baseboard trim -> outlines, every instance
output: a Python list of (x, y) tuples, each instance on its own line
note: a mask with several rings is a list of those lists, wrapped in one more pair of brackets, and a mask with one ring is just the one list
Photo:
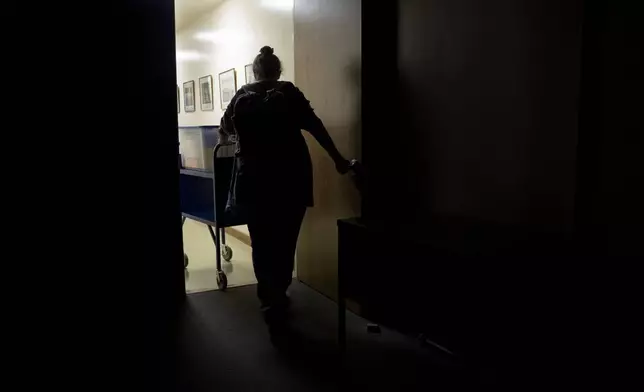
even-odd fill
[(251, 246), (251, 242), (250, 237), (249, 235), (236, 229), (233, 227), (227, 227), (229, 228), (225, 228), (225, 230), (226, 234), (231, 236), (235, 238), (241, 242), (249, 246)]

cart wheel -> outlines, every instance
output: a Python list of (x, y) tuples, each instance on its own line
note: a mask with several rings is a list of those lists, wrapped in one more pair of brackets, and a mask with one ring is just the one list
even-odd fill
[(189, 263), (189, 259), (188, 256), (184, 253), (184, 268), (188, 268), (187, 267)]
[(233, 254), (233, 250), (227, 245), (224, 245), (223, 249), (222, 250), (222, 257), (223, 257), (225, 261), (230, 262), (232, 259)]
[(219, 271), (216, 279), (218, 287), (220, 290), (224, 291), (226, 290), (228, 285), (227, 278), (226, 274), (222, 271)]

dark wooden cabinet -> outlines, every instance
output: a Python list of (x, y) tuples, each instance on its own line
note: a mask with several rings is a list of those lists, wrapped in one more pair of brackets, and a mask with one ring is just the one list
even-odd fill
[[(487, 360), (508, 355), (522, 344), (528, 344), (526, 337), (545, 316), (550, 322), (561, 309), (562, 303), (558, 304), (558, 293), (564, 289), (573, 265), (571, 239), (559, 234), (537, 232), (516, 226), (510, 227), (455, 219), (435, 218), (422, 227), (405, 226), (405, 229), (354, 219), (339, 221), (339, 279), (340, 297), (350, 299), (359, 304), (361, 315), (368, 319), (409, 334), (426, 334), (429, 339), (455, 353), (474, 358), (483, 357)], [(541, 336), (547, 335), (546, 331), (540, 331)]]

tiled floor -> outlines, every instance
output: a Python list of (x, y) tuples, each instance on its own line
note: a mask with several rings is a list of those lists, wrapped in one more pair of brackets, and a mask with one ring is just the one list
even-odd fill
[[(187, 219), (183, 226), (183, 233), (184, 249), (189, 258), (189, 264), (186, 270), (186, 292), (191, 293), (213, 290), (217, 290), (216, 277), (216, 253), (214, 244), (206, 226), (200, 223)], [(232, 262), (227, 262), (222, 259), (222, 269), (227, 275), (229, 287), (242, 286), (256, 283), (252, 265), (251, 248), (247, 245), (230, 236), (226, 236), (227, 243), (233, 250)]]

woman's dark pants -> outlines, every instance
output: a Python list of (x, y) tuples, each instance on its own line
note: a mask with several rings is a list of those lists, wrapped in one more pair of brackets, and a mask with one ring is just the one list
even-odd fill
[(254, 269), (258, 284), (257, 291), (267, 322), (271, 323), (273, 318), (281, 318), (289, 304), (286, 292), (292, 280), (294, 265), (295, 252), (300, 229), (307, 207), (299, 205), (282, 207), (274, 205), (259, 208), (252, 213), (248, 225), (252, 246), (252, 256)]

